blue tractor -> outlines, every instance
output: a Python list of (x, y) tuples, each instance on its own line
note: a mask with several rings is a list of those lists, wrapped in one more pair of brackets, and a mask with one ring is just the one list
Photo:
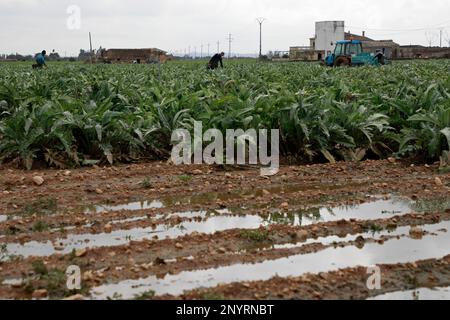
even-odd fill
[(353, 66), (359, 66), (370, 65), (375, 66), (384, 65), (388, 63), (388, 61), (385, 56), (383, 52), (380, 50), (375, 53), (369, 53), (363, 52), (362, 42), (359, 40), (347, 40), (343, 41), (337, 41), (336, 46), (334, 53), (328, 55), (325, 60), (325, 64), (330, 67)]

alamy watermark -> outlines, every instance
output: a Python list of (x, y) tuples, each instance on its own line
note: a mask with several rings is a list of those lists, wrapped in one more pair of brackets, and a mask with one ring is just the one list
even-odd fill
[(66, 25), (69, 30), (80, 30), (81, 28), (81, 9), (79, 6), (75, 5), (71, 5), (67, 8), (66, 13), (69, 15), (66, 21)]
[(381, 284), (382, 278), (381, 268), (377, 266), (372, 266), (367, 269), (367, 274), (371, 276), (367, 279), (367, 287), (370, 291), (377, 290), (381, 290), (382, 288)]
[(77, 265), (72, 265), (67, 268), (66, 273), (67, 281), (66, 283), (67, 289), (72, 291), (77, 290), (81, 290), (82, 286), (81, 282), (82, 280), (80, 267), (76, 266)]
[[(264, 167), (260, 169), (261, 176), (269, 176), (276, 175), (279, 171), (280, 163), (279, 130), (271, 130), (269, 139), (269, 130), (263, 129), (260, 130), (252, 129), (245, 131), (241, 129), (234, 130), (226, 130), (225, 138), (221, 131), (216, 129), (210, 129), (203, 133), (203, 126), (201, 122), (194, 121), (194, 135), (193, 140), (189, 131), (185, 129), (179, 129), (173, 132), (171, 141), (174, 145), (172, 152), (172, 162), (176, 165), (186, 164), (187, 165), (193, 164), (224, 165), (260, 165)], [(205, 143), (210, 144), (204, 148)]]

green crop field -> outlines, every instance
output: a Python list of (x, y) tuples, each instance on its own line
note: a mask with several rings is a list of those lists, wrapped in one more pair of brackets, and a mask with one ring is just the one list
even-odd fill
[(448, 156), (450, 137), (450, 60), (403, 62), (379, 68), (369, 67), (332, 69), (313, 64), (281, 64), (242, 62), (226, 63), (225, 69), (214, 72), (207, 71), (203, 63), (169, 63), (160, 67), (149, 65), (111, 65), (51, 64), (48, 69), (32, 71), (29, 64), (0, 63), (0, 159), (4, 162), (13, 162), (30, 169), (37, 161), (58, 167), (71, 167), (96, 163), (132, 161), (147, 158), (166, 158), (171, 152), (171, 133), (178, 128), (192, 129), (194, 120), (203, 121), (203, 129), (280, 129), (282, 154), (303, 162), (317, 162), (345, 160), (360, 160), (364, 158), (410, 157), (424, 161), (435, 161)]

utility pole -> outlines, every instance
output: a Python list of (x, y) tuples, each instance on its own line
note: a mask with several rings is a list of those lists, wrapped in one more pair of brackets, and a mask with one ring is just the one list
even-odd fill
[(208, 48), (207, 57), (210, 57), (210, 43), (208, 43), (207, 46)]
[(260, 31), (260, 39), (259, 54), (259, 58), (263, 57), (262, 56), (262, 26), (264, 22), (265, 20), (266, 22), (266, 19), (261, 17), (256, 19), (258, 20), (257, 21), (259, 25)]
[(191, 46), (188, 46), (188, 57), (190, 60), (191, 56)]
[(194, 61), (197, 57), (197, 48), (198, 47), (194, 46)]
[(440, 29), (440, 46), (442, 49), (442, 41), (443, 33), (443, 29)]
[(220, 41), (217, 41), (217, 53), (220, 53)]
[(229, 45), (229, 50), (228, 59), (231, 59), (231, 48), (233, 39), (232, 36), (231, 32), (228, 36), (227, 41), (228, 39)]
[(202, 43), (201, 45), (201, 52), (200, 56), (201, 60), (203, 57), (203, 49), (204, 45)]
[(89, 32), (89, 36), (90, 48), (90, 63), (93, 64), (92, 53), (93, 55), (92, 43), (91, 32)]

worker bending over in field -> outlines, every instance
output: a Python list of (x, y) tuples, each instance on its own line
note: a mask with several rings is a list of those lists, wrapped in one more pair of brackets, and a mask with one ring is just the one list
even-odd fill
[(223, 68), (223, 58), (225, 55), (225, 53), (223, 51), (222, 53), (218, 53), (213, 56), (209, 62), (207, 68), (210, 70), (214, 70), (218, 68), (220, 63), (221, 68)]
[(45, 60), (46, 51), (44, 50), (36, 56), (36, 64), (33, 64), (33, 69), (40, 69), (44, 67), (44, 66), (47, 67)]

